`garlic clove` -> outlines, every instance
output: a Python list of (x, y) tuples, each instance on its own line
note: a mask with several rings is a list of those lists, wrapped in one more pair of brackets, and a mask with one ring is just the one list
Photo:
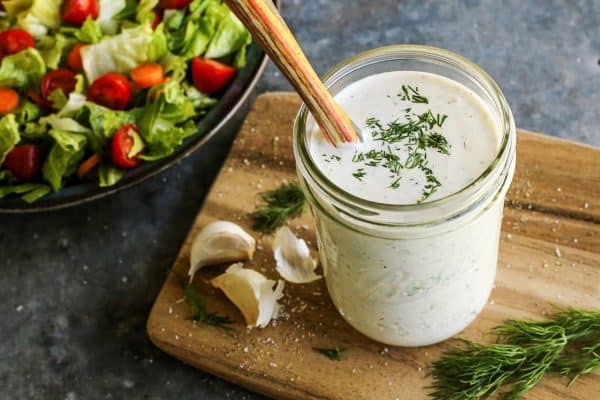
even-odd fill
[(193, 240), (190, 258), (191, 260), (189, 274), (191, 280), (196, 272), (203, 267), (222, 263), (248, 260), (252, 259), (256, 246), (254, 238), (244, 231), (241, 227), (234, 223), (226, 221), (217, 221), (209, 224), (202, 229)]
[(281, 277), (290, 282), (295, 283), (308, 283), (322, 278), (314, 272), (318, 264), (315, 259), (311, 258), (309, 249), (305, 241), (296, 237), (289, 227), (284, 226), (276, 232), (273, 244), (274, 257), (276, 262), (276, 268)]
[(272, 289), (276, 282), (272, 280), (268, 280), (265, 276), (258, 272), (253, 270), (244, 268), (242, 263), (237, 263), (232, 265), (222, 274), (210, 281), (214, 287), (221, 289), (230, 300), (236, 305), (243, 315), (249, 328), (256, 327), (265, 328), (272, 319), (276, 319), (280, 310), (280, 306), (277, 301), (283, 296), (284, 281), (279, 280), (275, 288), (276, 289)]

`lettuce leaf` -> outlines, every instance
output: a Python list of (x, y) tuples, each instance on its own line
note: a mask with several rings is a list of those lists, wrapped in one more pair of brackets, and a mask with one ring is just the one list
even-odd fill
[(208, 48), (204, 56), (207, 58), (221, 58), (235, 53), (242, 50), (251, 43), (251, 36), (242, 23), (232, 12), (229, 12), (219, 25), (219, 27)]
[(176, 147), (180, 145), (184, 139), (196, 133), (197, 129), (193, 120), (198, 114), (195, 104), (198, 100), (188, 96), (183, 86), (177, 82), (171, 81), (150, 92), (144, 112), (139, 121), (138, 125), (141, 134), (148, 148), (140, 158), (151, 161), (163, 158), (173, 153)]
[(103, 37), (103, 33), (99, 22), (95, 20), (90, 17), (88, 17), (85, 21), (81, 27), (64, 26), (60, 28), (60, 32), (74, 37), (80, 42), (88, 44), (93, 44), (97, 43), (101, 41)]
[(22, 12), (28, 10), (32, 6), (33, 0), (5, 0), (2, 2), (8, 16), (14, 19), (16, 19), (18, 15)]
[(83, 134), (53, 129), (48, 132), (55, 141), (46, 159), (42, 169), (43, 177), (50, 185), (53, 191), (57, 191), (62, 187), (64, 179), (68, 177), (74, 173), (79, 163), (83, 158), (85, 154), (85, 146), (87, 142), (87, 137)]
[[(60, 14), (60, 7), (63, 0), (34, 0), (30, 2), (30, 7), (27, 9), (23, 9), (19, 4), (16, 8), (21, 10), (16, 17), (18, 26), (27, 31), (35, 37), (40, 38), (47, 35), (49, 29), (57, 29), (60, 25), (61, 21)], [(4, 2), (5, 8), (7, 2)]]
[(36, 49), (30, 48), (15, 54), (4, 57), (0, 66), (0, 87), (11, 87), (20, 88), (35, 87), (39, 86), (41, 79), (46, 72), (46, 66), (42, 57)]
[(99, 0), (99, 13), (97, 21), (103, 33), (108, 35), (112, 35), (116, 34), (119, 28), (119, 23), (116, 16), (125, 9), (126, 5), (126, 0)]
[(0, 165), (3, 163), (6, 156), (20, 141), (20, 136), (17, 122), (14, 114), (8, 114), (0, 119)]
[(21, 198), (28, 203), (32, 203), (51, 192), (51, 188), (47, 185), (43, 184), (35, 184), (30, 184), (10, 185), (0, 186), (0, 199), (10, 194), (22, 194)]
[(47, 67), (51, 69), (55, 69), (58, 68), (60, 62), (67, 49), (71, 47), (76, 42), (72, 39), (68, 38), (62, 34), (58, 33), (52, 36), (45, 36), (37, 41), (37, 47)]
[(136, 11), (136, 20), (140, 23), (145, 23), (150, 22), (154, 19), (155, 15), (153, 10), (158, 6), (159, 0), (140, 0), (137, 6)]
[(18, 123), (20, 124), (24, 124), (32, 122), (38, 119), (41, 114), (41, 110), (38, 105), (28, 100), (21, 100), (20, 104), (16, 111), (14, 111), (14, 114)]
[(120, 181), (124, 174), (124, 171), (115, 167), (113, 164), (105, 163), (100, 166), (98, 174), (99, 187), (109, 187), (115, 185), (119, 181)]
[(86, 46), (82, 49), (82, 60), (84, 69), (88, 82), (92, 82), (99, 76), (107, 72), (114, 71), (127, 74), (134, 68), (139, 65), (144, 63), (156, 61), (166, 53), (166, 48), (164, 34), (160, 29), (153, 31), (149, 24), (145, 24), (135, 28), (123, 30), (120, 34), (115, 36), (106, 38), (97, 44)]

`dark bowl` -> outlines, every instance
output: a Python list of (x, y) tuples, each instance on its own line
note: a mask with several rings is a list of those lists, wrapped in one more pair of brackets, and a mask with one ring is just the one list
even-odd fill
[(237, 76), (220, 98), (218, 102), (202, 119), (198, 124), (198, 132), (184, 141), (170, 157), (158, 161), (144, 164), (126, 173), (120, 181), (114, 186), (106, 188), (99, 188), (96, 182), (84, 183), (66, 187), (31, 204), (26, 203), (17, 196), (10, 195), (0, 200), (0, 213), (26, 213), (60, 209), (80, 204), (108, 196), (131, 187), (165, 170), (199, 149), (231, 119), (255, 86), (266, 65), (267, 57), (257, 44), (253, 43), (249, 48), (246, 66), (238, 72)]

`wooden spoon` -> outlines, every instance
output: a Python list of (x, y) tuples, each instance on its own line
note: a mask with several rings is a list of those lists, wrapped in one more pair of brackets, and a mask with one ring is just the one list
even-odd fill
[(335, 146), (338, 142), (360, 142), (358, 131), (347, 115), (339, 106), (325, 87), (307, 59), (295, 38), (276, 8), (270, 0), (225, 0), (230, 9), (234, 12), (294, 87), (305, 103), (320, 127), (324, 137)]

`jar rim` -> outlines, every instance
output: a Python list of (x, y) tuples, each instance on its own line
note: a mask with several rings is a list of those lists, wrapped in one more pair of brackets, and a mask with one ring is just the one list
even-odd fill
[(337, 200), (367, 209), (394, 212), (419, 211), (443, 207), (476, 188), (481, 187), (493, 174), (499, 167), (503, 169), (510, 164), (508, 154), (515, 145), (516, 139), (516, 130), (512, 113), (505, 97), (497, 83), (478, 65), (464, 57), (448, 50), (430, 46), (420, 45), (393, 45), (377, 48), (363, 52), (342, 61), (335, 66), (322, 77), (326, 86), (330, 87), (341, 78), (361, 68), (378, 62), (393, 60), (389, 58), (382, 58), (397, 56), (396, 59), (417, 58), (432, 62), (454, 67), (476, 79), (475, 83), (480, 84), (495, 103), (500, 113), (502, 139), (497, 154), (487, 168), (475, 179), (461, 189), (440, 198), (422, 203), (410, 204), (394, 204), (372, 201), (355, 195), (346, 191), (337, 185), (314, 163), (307, 145), (306, 134), (306, 125), (309, 114), (306, 104), (302, 104), (294, 122), (294, 135), (293, 144), (297, 167), (303, 177), (307, 175), (331, 196)]

